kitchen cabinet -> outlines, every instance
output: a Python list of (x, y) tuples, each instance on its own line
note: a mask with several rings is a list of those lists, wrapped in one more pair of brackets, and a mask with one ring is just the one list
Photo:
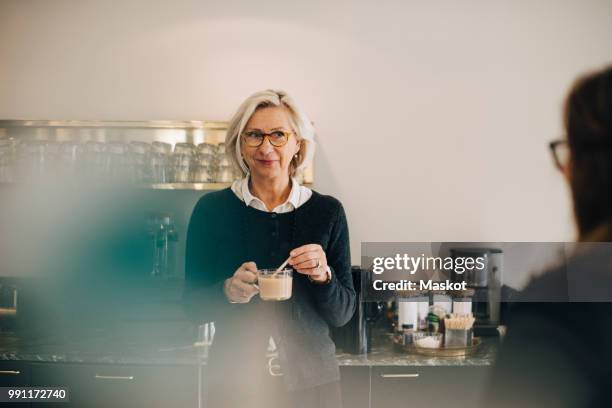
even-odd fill
[(6, 387), (29, 386), (30, 382), (30, 366), (26, 363), (18, 361), (0, 361), (0, 387)]
[(341, 382), (341, 389), (343, 405), (344, 407), (357, 408), (369, 408), (370, 396), (370, 366), (340, 366)]
[(454, 408), (478, 406), (480, 399), (484, 392), (489, 371), (489, 367), (439, 367), (382, 366), (372, 367), (371, 378), (371, 407), (383, 407), (388, 408), (403, 407), (419, 403), (423, 406), (450, 406)]
[(166, 407), (170, 406), (187, 407), (198, 407), (198, 368), (194, 366), (133, 365), (75, 364), (43, 363), (39, 364), (31, 364), (31, 386), (64, 386), (70, 388), (70, 404), (33, 403), (32, 407), (77, 407), (81, 408), (108, 407)]
[[(24, 387), (30, 385), (30, 365), (27, 363), (19, 361), (12, 361), (0, 361), (0, 387)], [(27, 408), (31, 407), (31, 403), (23, 402), (16, 405), (22, 408)]]
[[(206, 390), (202, 390), (205, 367), (186, 365), (156, 365), (39, 363), (15, 361), (0, 361), (0, 386), (40, 386), (69, 387), (71, 403), (44, 403), (20, 404), (25, 407), (77, 407), (81, 408), (116, 407), (201, 407), (206, 406), (200, 403)], [(425, 406), (451, 406), (455, 408), (478, 406), (481, 397), (484, 393), (489, 371), (487, 366), (348, 366), (340, 366), (342, 399), (344, 407), (359, 408), (382, 407), (387, 408), (404, 407), (408, 404), (421, 404)]]

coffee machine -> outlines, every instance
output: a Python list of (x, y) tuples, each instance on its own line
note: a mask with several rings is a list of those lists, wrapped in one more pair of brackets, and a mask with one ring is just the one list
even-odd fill
[(355, 313), (349, 322), (345, 325), (339, 328), (333, 328), (331, 332), (332, 338), (338, 349), (350, 354), (365, 354), (371, 350), (372, 336), (372, 329), (374, 324), (382, 314), (383, 306), (383, 302), (367, 301), (363, 301), (362, 285), (369, 285), (371, 278), (371, 271), (362, 270), (359, 266), (353, 266), (351, 269), (354, 287), (357, 295)]
[(450, 251), (452, 258), (483, 258), (484, 268), (478, 269), (475, 264), (473, 268), (468, 268), (462, 273), (456, 273), (454, 270), (451, 274), (451, 281), (456, 282), (466, 282), (466, 287), (474, 290), (474, 296), (472, 300), (472, 312), (476, 320), (474, 326), (475, 335), (487, 334), (496, 332), (500, 322), (500, 316), (502, 289), (503, 265), (503, 250), (496, 248), (466, 248), (452, 248)]

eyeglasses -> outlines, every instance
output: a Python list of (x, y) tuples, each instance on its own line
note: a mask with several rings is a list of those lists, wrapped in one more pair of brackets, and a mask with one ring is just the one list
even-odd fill
[(280, 147), (284, 145), (288, 142), (289, 138), (293, 133), (288, 131), (277, 130), (269, 133), (265, 133), (260, 131), (250, 131), (243, 133), (242, 138), (245, 144), (250, 147), (257, 147), (261, 146), (266, 138), (267, 138), (271, 145), (275, 147)]
[(554, 162), (556, 166), (560, 171), (564, 171), (567, 167), (569, 163), (570, 156), (570, 152), (569, 145), (567, 140), (557, 140), (549, 142), (549, 146)]

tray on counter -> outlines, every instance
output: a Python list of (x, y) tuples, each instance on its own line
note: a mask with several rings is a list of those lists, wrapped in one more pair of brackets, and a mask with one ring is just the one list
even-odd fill
[(401, 337), (395, 336), (394, 335), (393, 340), (394, 351), (403, 353), (423, 355), (433, 357), (460, 357), (469, 355), (477, 351), (482, 342), (481, 338), (475, 336), (472, 340), (472, 345), (465, 347), (446, 347), (442, 344), (440, 348), (430, 348), (418, 347), (413, 344), (405, 345), (401, 343)]

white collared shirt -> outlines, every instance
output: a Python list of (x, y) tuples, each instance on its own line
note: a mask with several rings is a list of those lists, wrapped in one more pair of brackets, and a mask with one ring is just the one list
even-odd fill
[(308, 201), (312, 195), (312, 190), (299, 184), (295, 178), (291, 178), (291, 191), (286, 201), (282, 204), (269, 211), (262, 200), (261, 200), (252, 194), (249, 189), (249, 175), (233, 182), (231, 189), (237, 197), (247, 205), (261, 211), (279, 213), (285, 213), (293, 211)]
[[(249, 189), (249, 175), (245, 177), (234, 181), (231, 186), (231, 189), (236, 196), (248, 206), (252, 207), (261, 211), (279, 213), (287, 213), (296, 209), (308, 201), (312, 195), (312, 190), (299, 184), (295, 178), (291, 178), (291, 191), (286, 201), (282, 204), (276, 207), (271, 211), (268, 210), (263, 201), (253, 195), (252, 194)], [(329, 279), (331, 279), (331, 270), (328, 264), (326, 270)]]

